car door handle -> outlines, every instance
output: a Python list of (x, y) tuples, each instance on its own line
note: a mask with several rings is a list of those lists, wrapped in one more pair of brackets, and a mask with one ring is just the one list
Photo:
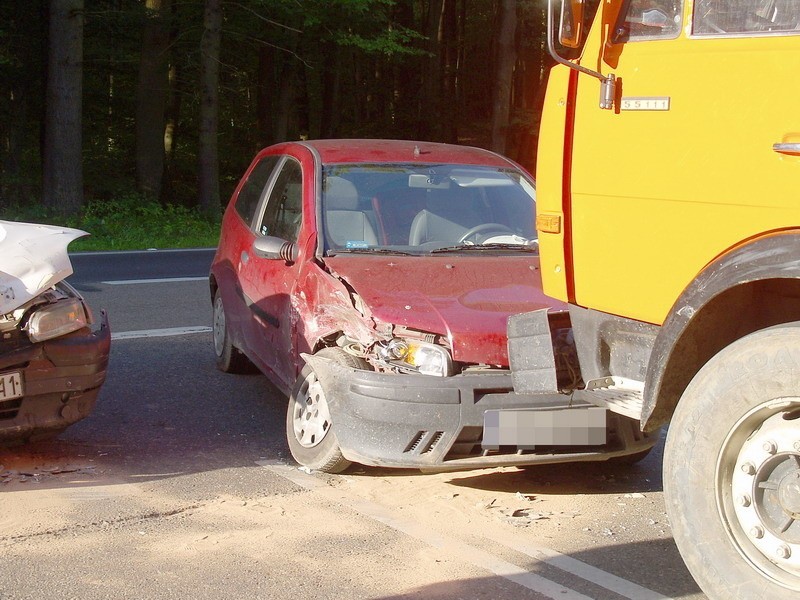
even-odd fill
[(796, 155), (800, 155), (800, 143), (787, 143), (777, 143), (773, 144), (773, 150), (780, 153), (787, 154)]
[(240, 256), (241, 262), (245, 264), (249, 261), (249, 255), (247, 251), (242, 251), (241, 255)]

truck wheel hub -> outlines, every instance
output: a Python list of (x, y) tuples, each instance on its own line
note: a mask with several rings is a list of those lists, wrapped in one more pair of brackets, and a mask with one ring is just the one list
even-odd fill
[(800, 519), (800, 468), (796, 468), (794, 472), (787, 475), (782, 479), (778, 489), (778, 495), (780, 503), (787, 515), (791, 516), (795, 520)]
[(717, 465), (717, 503), (721, 516), (729, 525), (729, 529), (739, 551), (756, 567), (774, 579), (792, 587), (800, 586), (800, 444), (798, 440), (800, 399), (782, 399), (764, 403), (749, 412), (732, 428), (722, 448)]

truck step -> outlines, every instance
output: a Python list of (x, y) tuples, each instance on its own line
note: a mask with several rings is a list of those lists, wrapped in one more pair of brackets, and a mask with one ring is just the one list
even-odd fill
[(590, 381), (583, 390), (574, 390), (573, 399), (589, 402), (635, 420), (640, 420), (643, 407), (643, 383), (616, 377), (609, 377)]

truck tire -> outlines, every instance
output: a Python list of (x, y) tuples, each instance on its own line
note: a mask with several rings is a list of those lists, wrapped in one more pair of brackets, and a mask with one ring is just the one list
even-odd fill
[(797, 599), (800, 592), (800, 324), (788, 324), (755, 332), (722, 349), (695, 375), (680, 400), (668, 430), (664, 456), (664, 486), (666, 505), (675, 541), (691, 573), (705, 593), (712, 599), (779, 600)]
[[(329, 473), (340, 473), (352, 464), (344, 457), (335, 434), (334, 424), (330, 414), (324, 390), (311, 365), (306, 365), (300, 373), (289, 398), (286, 420), (286, 431), (287, 441), (291, 454), (299, 464), (314, 470)], [(328, 358), (345, 366), (358, 369), (365, 369), (369, 365), (363, 360), (349, 354), (339, 348), (322, 348), (316, 355)]]

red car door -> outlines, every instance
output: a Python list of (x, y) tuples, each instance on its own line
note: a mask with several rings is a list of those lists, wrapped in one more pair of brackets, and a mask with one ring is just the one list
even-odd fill
[[(241, 266), (239, 277), (243, 294), (249, 313), (248, 325), (245, 334), (246, 341), (260, 367), (268, 373), (275, 384), (286, 392), (294, 382), (296, 358), (294, 347), (295, 325), (292, 298), (302, 265), (302, 256), (297, 262), (289, 263), (281, 259), (269, 259), (256, 256), (251, 248)], [(297, 244), (302, 224), (303, 182), (301, 163), (293, 157), (285, 156), (277, 168), (277, 172), (272, 181), (267, 198), (256, 221), (255, 235), (276, 237)]]
[(228, 330), (235, 345), (244, 350), (248, 350), (245, 334), (250, 318), (250, 314), (243, 296), (239, 277), (242, 267), (243, 261), (247, 261), (255, 237), (253, 230), (256, 212), (268, 190), (268, 186), (273, 172), (279, 161), (280, 156), (265, 156), (256, 158), (246, 173), (225, 213), (218, 250), (214, 262), (216, 266), (215, 273), (222, 296)]

